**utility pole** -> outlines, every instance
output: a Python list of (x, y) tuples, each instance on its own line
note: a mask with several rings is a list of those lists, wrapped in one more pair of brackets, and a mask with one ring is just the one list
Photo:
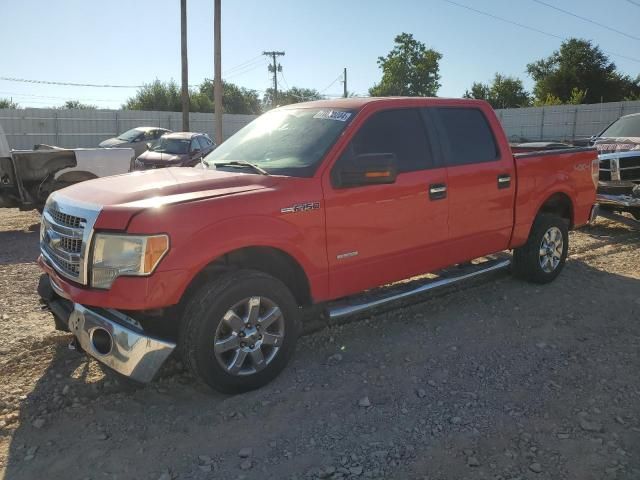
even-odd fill
[(215, 124), (215, 141), (218, 146), (223, 142), (223, 110), (222, 99), (223, 97), (221, 73), (221, 0), (214, 0), (214, 88), (214, 102)]
[(343, 97), (346, 98), (348, 97), (347, 82), (347, 69), (345, 66), (343, 73)]
[(189, 131), (189, 102), (188, 79), (188, 68), (187, 45), (187, 0), (180, 0), (181, 16), (181, 58), (182, 80), (181, 92), (182, 114), (182, 131)]
[(272, 107), (276, 108), (277, 104), (277, 98), (278, 94), (277, 83), (277, 73), (282, 71), (282, 65), (278, 64), (276, 58), (279, 56), (284, 56), (286, 52), (282, 51), (263, 51), (263, 55), (272, 57), (272, 65), (269, 65), (268, 70), (273, 73), (274, 90), (274, 94), (272, 100)]

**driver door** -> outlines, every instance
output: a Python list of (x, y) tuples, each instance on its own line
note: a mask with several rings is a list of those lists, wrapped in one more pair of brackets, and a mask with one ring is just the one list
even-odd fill
[[(435, 161), (436, 156), (427, 132), (428, 117), (423, 117), (418, 108), (405, 108), (394, 110), (385, 110), (374, 113), (367, 118), (332, 168), (332, 172), (326, 172), (323, 181), (326, 217), (326, 233), (331, 297), (337, 298), (432, 270), (444, 260), (442, 253), (448, 237), (447, 219), (448, 215), (448, 203), (446, 192), (438, 191), (438, 185), (446, 183), (446, 169)], [(332, 179), (340, 165), (353, 160), (355, 155), (395, 153), (398, 165), (398, 174), (394, 184), (352, 186), (338, 189)]]

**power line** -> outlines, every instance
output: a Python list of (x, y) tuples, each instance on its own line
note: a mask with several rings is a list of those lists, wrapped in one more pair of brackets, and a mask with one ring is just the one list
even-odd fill
[(66, 86), (87, 87), (110, 88), (140, 88), (144, 85), (121, 85), (99, 84), (90, 84), (70, 82), (64, 82), (52, 81), (40, 80), (28, 79), (12, 77), (0, 77), (0, 80), (8, 81), (25, 83), (42, 84), (53, 85)]
[[(484, 11), (450, 0), (442, 0), (442, 1), (476, 13), (485, 16), (510, 24), (551, 37), (562, 40), (567, 40), (567, 38), (526, 25)], [(616, 53), (610, 51), (602, 50), (605, 53), (609, 55), (616, 56), (632, 61), (640, 63), (640, 59)]]
[(343, 74), (341, 73), (326, 87), (323, 89), (319, 91), (319, 93), (323, 93), (336, 83), (337, 81), (342, 79)]
[(263, 60), (263, 56), (262, 55), (258, 55), (258, 56), (252, 58), (246, 61), (229, 68), (222, 72), (224, 74), (222, 75), (229, 73), (234, 70), (238, 69), (242, 69), (242, 67), (247, 66), (247, 65), (255, 62), (258, 60)]
[(640, 3), (635, 2), (637, 1), (631, 0), (626, 0), (633, 5), (640, 7)]
[(614, 32), (632, 39), (640, 41), (640, 37), (635, 36), (598, 22), (563, 9), (554, 5), (549, 4), (541, 0), (533, 0), (534, 2), (563, 13), (590, 23), (600, 27)]
[(243, 75), (256, 69), (264, 66), (264, 59), (262, 62), (252, 65), (248, 65), (243, 69), (234, 72), (229, 75), (227, 75), (223, 73), (223, 78), (227, 78), (226, 79), (235, 77)]

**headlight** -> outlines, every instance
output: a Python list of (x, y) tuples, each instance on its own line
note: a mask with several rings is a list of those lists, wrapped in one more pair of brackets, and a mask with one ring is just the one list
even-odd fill
[(120, 276), (145, 276), (152, 273), (169, 248), (169, 239), (167, 235), (140, 236), (133, 235), (95, 234), (92, 264), (92, 286), (98, 288), (109, 289), (116, 278)]

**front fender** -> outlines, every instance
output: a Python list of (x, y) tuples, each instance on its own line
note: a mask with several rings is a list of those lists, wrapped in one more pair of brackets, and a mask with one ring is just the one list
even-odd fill
[(324, 216), (321, 210), (285, 215), (242, 215), (234, 217), (228, 217), (201, 227), (203, 218), (207, 215), (206, 209), (199, 211), (201, 206), (191, 203), (190, 208), (181, 218), (179, 213), (182, 209), (169, 209), (162, 217), (162, 225), (172, 225), (171, 230), (154, 228), (153, 222), (144, 214), (134, 217), (128, 229), (130, 233), (143, 232), (164, 232), (169, 234), (171, 241), (171, 249), (157, 268), (159, 272), (185, 269), (189, 272), (182, 293), (199, 272), (215, 260), (228, 253), (245, 247), (269, 247), (279, 249), (293, 258), (301, 267), (308, 278), (312, 297), (316, 300), (325, 300), (328, 295), (328, 270), (324, 226)]

